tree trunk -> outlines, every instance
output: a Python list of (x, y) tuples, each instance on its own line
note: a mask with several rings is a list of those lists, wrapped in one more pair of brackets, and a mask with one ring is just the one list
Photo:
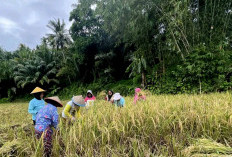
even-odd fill
[(95, 71), (96, 70), (92, 69), (92, 73), (94, 80), (93, 82), (95, 83), (97, 78), (96, 75)]
[(69, 75), (68, 74), (68, 79), (71, 86), (71, 80)]
[(144, 70), (142, 73), (142, 80), (141, 87), (144, 88), (146, 83), (146, 78)]
[(163, 74), (165, 74), (165, 61), (163, 57), (163, 69), (162, 67), (163, 71)]
[(162, 64), (162, 74), (165, 74), (165, 61), (163, 51), (161, 52)]
[(182, 52), (178, 44), (174, 34), (172, 30), (171, 32), (172, 36), (174, 40), (174, 41), (179, 53), (181, 54), (182, 60), (185, 60), (184, 54)]
[(202, 89), (201, 80), (199, 77), (199, 89), (200, 95), (202, 93)]

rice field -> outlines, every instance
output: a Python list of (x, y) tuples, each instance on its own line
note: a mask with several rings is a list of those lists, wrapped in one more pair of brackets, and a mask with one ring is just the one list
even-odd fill
[[(230, 93), (216, 93), (204, 95), (154, 95), (148, 96), (147, 101), (141, 101), (136, 105), (132, 105), (133, 97), (126, 97), (126, 106), (123, 108), (117, 108), (102, 100), (96, 101), (94, 106), (89, 109), (82, 109), (82, 117), (72, 125), (68, 125), (64, 123), (60, 122), (59, 131), (55, 132), (53, 140), (53, 149), (52, 156), (56, 157), (93, 156), (127, 157), (174, 156), (232, 156), (232, 102)], [(42, 143), (34, 138), (34, 130), (32, 125), (31, 116), (27, 112), (28, 102), (11, 103), (0, 104), (0, 156), (42, 156)], [(63, 102), (64, 105), (68, 100)]]

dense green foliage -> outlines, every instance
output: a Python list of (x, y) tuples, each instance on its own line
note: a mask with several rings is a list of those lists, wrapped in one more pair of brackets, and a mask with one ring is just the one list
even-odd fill
[[(217, 91), (224, 91), (231, 88), (232, 60), (232, 4), (231, 0), (210, 0), (206, 1), (192, 0), (109, 0), (81, 0), (74, 7), (70, 15), (70, 21), (72, 21), (72, 25), (69, 31), (65, 29), (65, 23), (58, 19), (49, 22), (48, 27), (54, 32), (45, 36), (42, 40), (41, 44), (32, 50), (21, 44), (15, 52), (7, 52), (0, 49), (0, 68), (1, 72), (0, 77), (0, 98), (5, 97), (11, 97), (17, 95), (27, 93), (37, 85), (45, 88), (53, 94), (55, 94), (63, 88), (69, 86), (77, 85), (74, 92), (78, 92), (78, 88), (82, 86), (93, 89), (97, 86), (95, 93), (107, 88), (107, 84), (122, 80), (133, 79), (134, 86), (140, 85), (156, 93), (197, 93)], [(126, 93), (124, 88), (114, 88), (126, 94), (130, 93), (130, 87)], [(93, 86), (88, 86), (85, 84), (93, 84)], [(118, 86), (127, 86), (127, 84)]]

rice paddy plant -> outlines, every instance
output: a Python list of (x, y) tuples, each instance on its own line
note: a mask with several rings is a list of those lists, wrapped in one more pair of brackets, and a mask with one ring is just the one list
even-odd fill
[[(88, 109), (82, 108), (82, 116), (79, 120), (72, 124), (68, 124), (60, 119), (59, 130), (54, 132), (53, 145), (53, 156), (66, 156), (70, 157), (75, 156), (146, 156), (190, 156), (185, 153), (190, 147), (193, 149), (192, 145), (196, 139), (208, 139), (219, 144), (208, 152), (203, 152), (213, 155), (232, 155), (231, 149), (232, 143), (232, 114), (231, 97), (230, 93), (215, 93), (204, 95), (153, 95), (148, 97), (147, 101), (140, 101), (137, 105), (133, 105), (131, 97), (126, 97), (126, 106), (123, 108), (118, 108), (102, 100), (95, 101), (95, 106)], [(1, 156), (42, 156), (42, 142), (35, 139), (31, 118), (27, 111), (28, 103), (9, 103), (5, 104), (0, 104), (0, 152)], [(196, 151), (190, 155), (202, 155), (200, 151)], [(227, 153), (216, 154), (221, 150)], [(194, 146), (194, 150), (198, 150)], [(68, 101), (63, 101), (64, 104)]]

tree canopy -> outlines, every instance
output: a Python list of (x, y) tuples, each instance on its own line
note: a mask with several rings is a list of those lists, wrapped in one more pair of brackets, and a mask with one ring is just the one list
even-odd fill
[(232, 61), (232, 4), (231, 0), (222, 0), (218, 1), (214, 0), (201, 1), (197, 0), (117, 0), (79, 0), (78, 4), (74, 4), (70, 16), (72, 23), (70, 30), (66, 30), (64, 21), (57, 19), (49, 21), (47, 26), (51, 29), (51, 33), (42, 38), (36, 49), (32, 50), (23, 44), (14, 52), (6, 52), (0, 48), (0, 82), (1, 86), (0, 91), (0, 98), (24, 89), (29, 91), (32, 86), (45, 86), (49, 89), (54, 89), (64, 87), (77, 82), (85, 84), (92, 83), (106, 84), (112, 82), (122, 80), (133, 79), (136, 85), (150, 90), (156, 93), (174, 93), (187, 92), (192, 93), (220, 91), (231, 89)]

